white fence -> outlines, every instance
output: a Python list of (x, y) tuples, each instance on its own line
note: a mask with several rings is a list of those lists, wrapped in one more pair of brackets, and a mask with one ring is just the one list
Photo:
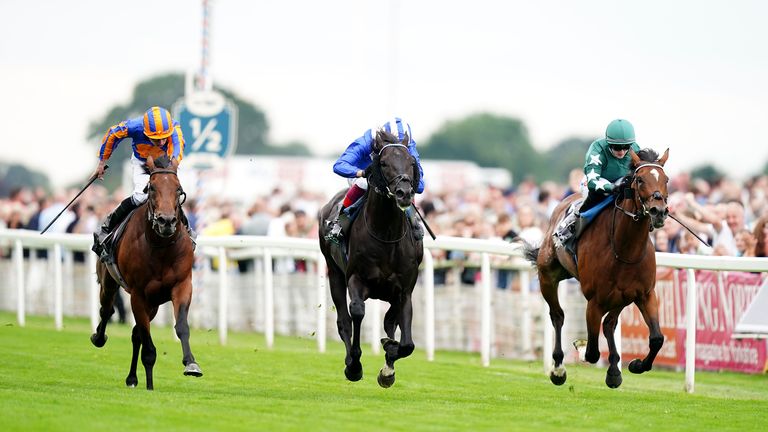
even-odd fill
[[(278, 257), (299, 257), (315, 262), (315, 276), (317, 309), (315, 334), (319, 351), (325, 351), (328, 302), (328, 292), (325, 265), (316, 240), (249, 236), (226, 236), (222, 237), (199, 237), (198, 242), (198, 254), (218, 259), (218, 299), (217, 324), (220, 342), (225, 345), (227, 338), (230, 283), (227, 262), (232, 259), (261, 261), (260, 277), (264, 287), (262, 310), (264, 332), (267, 345), (271, 347), (274, 341), (274, 279), (272, 261)], [(479, 349), (484, 367), (490, 364), (493, 337), (492, 330), (493, 311), (492, 296), (491, 257), (506, 256), (505, 267), (519, 272), (521, 286), (519, 304), (514, 307), (520, 311), (519, 321), (522, 352), (526, 356), (532, 355), (532, 328), (534, 322), (528, 288), (532, 267), (523, 259), (519, 245), (504, 242), (440, 236), (435, 242), (426, 237), (423, 270), (420, 281), (424, 297), (424, 337), (427, 360), (433, 360), (435, 348), (435, 299), (434, 264), (430, 250), (436, 249), (480, 253), (479, 307), (480, 313), (480, 338)], [(55, 234), (40, 235), (38, 231), (6, 230), (0, 232), (0, 242), (13, 248), (13, 277), (5, 279), (15, 281), (17, 301), (16, 309), (18, 324), (24, 326), (26, 310), (23, 248), (48, 250), (53, 258), (46, 277), (53, 277), (53, 312), (56, 329), (63, 327), (63, 299), (64, 271), (67, 261), (63, 249), (85, 252), (88, 280), (89, 315), (94, 329), (98, 322), (98, 288), (95, 275), (96, 257), (90, 250), (92, 239), (91, 235)], [(696, 319), (697, 321), (695, 269), (761, 272), (768, 272), (768, 258), (712, 257), (657, 253), (657, 265), (687, 269), (690, 282), (686, 305), (686, 391), (694, 391)], [(540, 320), (543, 336), (542, 356), (545, 371), (549, 371), (551, 363), (552, 326), (544, 310)], [(375, 307), (369, 308), (370, 334), (371, 346), (377, 353), (381, 321), (379, 303), (373, 303)], [(617, 328), (617, 345), (621, 349), (620, 328)]]

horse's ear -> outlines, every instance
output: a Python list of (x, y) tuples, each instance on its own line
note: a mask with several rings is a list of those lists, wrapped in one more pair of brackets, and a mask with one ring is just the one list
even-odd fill
[(155, 170), (155, 166), (154, 159), (151, 155), (147, 157), (147, 159), (146, 164), (150, 172)]
[(634, 151), (630, 149), (630, 155), (632, 162), (632, 166), (636, 166), (640, 165), (641, 161), (641, 160), (637, 154)]
[(669, 148), (667, 148), (662, 157), (658, 160), (658, 164), (662, 166), (664, 166), (664, 165), (668, 158), (669, 154)]
[(179, 163), (178, 159), (174, 158), (171, 162), (171, 168), (173, 171), (177, 171), (177, 170)]
[(383, 139), (383, 135), (381, 130), (373, 131), (372, 129), (373, 141), (372, 148), (375, 153), (377, 154), (380, 152), (384, 145)]
[(407, 146), (408, 146), (410, 142), (410, 138), (407, 131), (406, 133), (405, 131), (403, 140), (400, 142), (403, 144)]

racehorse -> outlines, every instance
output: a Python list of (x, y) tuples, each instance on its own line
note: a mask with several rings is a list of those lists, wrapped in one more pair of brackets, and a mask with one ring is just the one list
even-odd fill
[(566, 371), (563, 362), (564, 355), (561, 345), (561, 330), (565, 318), (558, 297), (558, 282), (576, 276), (587, 301), (586, 320), (588, 337), (584, 359), (594, 365), (600, 358), (598, 340), (601, 323), (609, 351), (609, 365), (605, 381), (608, 387), (616, 388), (622, 384), (621, 369), (617, 366), (620, 359), (614, 339), (614, 333), (621, 310), (632, 302), (637, 306), (649, 329), (649, 352), (645, 358), (632, 360), (628, 366), (631, 373), (639, 374), (651, 370), (653, 362), (664, 341), (658, 322), (658, 301), (655, 291), (656, 269), (655, 250), (648, 233), (663, 226), (668, 213), (667, 200), (667, 177), (663, 168), (668, 156), (668, 149), (660, 159), (655, 151), (646, 148), (637, 154), (631, 152), (631, 170), (616, 190), (612, 209), (606, 209), (595, 217), (591, 226), (586, 229), (576, 245), (576, 259), (563, 247), (554, 243), (553, 233), (568, 208), (580, 195), (575, 193), (556, 207), (541, 246), (536, 248), (526, 244), (525, 257), (536, 265), (542, 294), (549, 307), (551, 321), (555, 329), (555, 342), (552, 357), (555, 363), (549, 379), (556, 385), (562, 385), (566, 380)]
[[(332, 249), (341, 246), (324, 238), (330, 229), (326, 224), (346, 191), (340, 191), (320, 210), (320, 248), (326, 260), (332, 298), (336, 308), (338, 333), (346, 347), (345, 376), (349, 381), (359, 381), (363, 375), (360, 342), (361, 324), (365, 314), (365, 299), (372, 298), (389, 302), (390, 306), (384, 317), (383, 326), (387, 337), (380, 339), (385, 352), (385, 364), (379, 373), (377, 381), (384, 388), (390, 387), (395, 381), (394, 361), (411, 355), (415, 347), (412, 337), (412, 304), (411, 297), (418, 275), (418, 268), (423, 256), (423, 243), (415, 238), (405, 210), (411, 206), (414, 194), (419, 182), (419, 171), (415, 159), (408, 151), (409, 136), (399, 142), (396, 136), (381, 130), (377, 133), (373, 144), (372, 163), (366, 170), (369, 187), (364, 198), (365, 203), (348, 231), (348, 260), (338, 254), (336, 260)], [(400, 342), (395, 340), (396, 327), (400, 327)], [(347, 305), (347, 294), (350, 300)]]
[(173, 303), (176, 333), (181, 342), (183, 353), (184, 375), (200, 377), (202, 373), (190, 349), (189, 338), (188, 313), (192, 296), (192, 267), (194, 259), (194, 251), (191, 238), (187, 235), (182, 222), (182, 205), (186, 196), (180, 184), (177, 174), (178, 161), (162, 157), (155, 160), (150, 156), (147, 160), (147, 166), (150, 176), (147, 188), (148, 198), (130, 217), (115, 252), (118, 275), (113, 275), (105, 264), (99, 260), (97, 267), (97, 275), (100, 286), (100, 322), (90, 341), (97, 347), (101, 347), (107, 342), (106, 327), (113, 310), (113, 302), (119, 286), (118, 279), (124, 281), (124, 288), (130, 295), (132, 309), (136, 324), (133, 328), (131, 337), (133, 348), (130, 370), (126, 379), (126, 386), (135, 387), (138, 383), (136, 372), (139, 350), (146, 375), (147, 390), (153, 390), (153, 369), (156, 359), (156, 349), (150, 334), (150, 323), (157, 313), (160, 305), (168, 301)]

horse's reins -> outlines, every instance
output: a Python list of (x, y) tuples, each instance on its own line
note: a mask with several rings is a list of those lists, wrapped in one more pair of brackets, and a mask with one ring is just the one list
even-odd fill
[[(666, 198), (657, 190), (646, 199), (644, 199), (638, 195), (638, 199), (640, 203), (641, 212), (637, 213), (629, 212), (618, 204), (624, 199), (617, 195), (614, 201), (614, 211), (612, 216), (612, 220), (610, 237), (612, 252), (616, 260), (626, 264), (636, 264), (642, 261), (646, 257), (648, 247), (644, 247), (642, 256), (636, 261), (628, 261), (621, 258), (618, 254), (615, 247), (615, 223), (617, 210), (619, 210), (636, 222), (648, 216), (649, 212), (646, 206), (646, 202), (650, 199), (662, 199), (666, 204)], [(634, 170), (630, 185), (634, 182), (638, 172), (641, 168), (648, 167), (655, 167), (660, 169), (664, 172), (663, 166), (653, 163), (643, 163)]]
[[(148, 236), (148, 231), (145, 229), (144, 235), (147, 242), (151, 247), (156, 249), (168, 247), (176, 243), (179, 237), (179, 230), (176, 231), (172, 240), (166, 244), (159, 245), (155, 245), (150, 242)], [(152, 225), (153, 231), (157, 222), (158, 224), (151, 198), (147, 199), (147, 205), (148, 209), (147, 214), (147, 219)], [(172, 174), (178, 177), (177, 172), (169, 169), (159, 169), (161, 170), (156, 170), (150, 173), (150, 178), (156, 174)], [(186, 194), (182, 191), (181, 195), (182, 199), (177, 198), (177, 208), (176, 206), (177, 214), (186, 199)]]

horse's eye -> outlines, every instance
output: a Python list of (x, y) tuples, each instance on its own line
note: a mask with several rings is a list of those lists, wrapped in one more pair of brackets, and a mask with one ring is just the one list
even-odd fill
[(638, 187), (639, 186), (640, 186), (644, 184), (644, 182), (642, 178), (637, 178)]
[(379, 165), (382, 167), (387, 167), (387, 163), (382, 161)]

